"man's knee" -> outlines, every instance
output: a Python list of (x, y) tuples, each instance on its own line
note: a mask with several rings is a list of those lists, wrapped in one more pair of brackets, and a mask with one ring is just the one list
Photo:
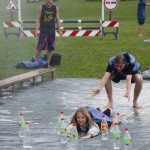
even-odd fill
[(136, 84), (137, 83), (138, 85), (142, 85), (143, 81), (143, 78), (141, 74), (137, 74), (134, 78)]

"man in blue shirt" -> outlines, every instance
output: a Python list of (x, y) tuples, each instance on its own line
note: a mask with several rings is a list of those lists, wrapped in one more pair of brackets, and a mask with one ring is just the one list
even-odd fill
[(150, 3), (146, 3), (146, 0), (139, 0), (138, 7), (137, 15), (138, 23), (138, 36), (142, 36), (142, 26), (145, 22), (146, 18), (146, 6), (149, 6), (150, 4)]
[(126, 80), (126, 89), (124, 97), (125, 96), (130, 102), (130, 97), (131, 83), (133, 83), (135, 82), (134, 94), (133, 101), (133, 107), (139, 109), (143, 107), (138, 104), (138, 98), (142, 89), (143, 78), (142, 77), (140, 70), (140, 65), (135, 59), (132, 55), (126, 52), (121, 53), (121, 54), (110, 58), (106, 71), (99, 85), (96, 90), (93, 91), (92, 96), (99, 94), (103, 87), (105, 87), (108, 97), (109, 101), (106, 107), (112, 107), (113, 105), (112, 91), (112, 87), (111, 80), (116, 83), (117, 83), (121, 80), (127, 79)]

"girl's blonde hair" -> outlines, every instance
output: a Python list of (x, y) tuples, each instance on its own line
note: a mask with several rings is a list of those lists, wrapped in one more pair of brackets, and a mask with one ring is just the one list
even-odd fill
[(74, 115), (72, 116), (70, 124), (77, 123), (78, 123), (77, 120), (77, 115), (79, 112), (83, 114), (84, 115), (86, 119), (86, 124), (87, 122), (90, 126), (91, 124), (94, 125), (94, 122), (90, 115), (89, 111), (84, 107), (79, 107), (76, 111)]

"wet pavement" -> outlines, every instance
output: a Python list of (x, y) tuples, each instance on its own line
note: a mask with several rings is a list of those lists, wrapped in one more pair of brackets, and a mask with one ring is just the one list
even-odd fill
[[(30, 86), (28, 85), (24, 88), (19, 90), (14, 94), (6, 95), (0, 98), (0, 150), (22, 150), (22, 139), (19, 139), (18, 132), (18, 119), (20, 113), (24, 113), (25, 120), (30, 122), (29, 127), (30, 127), (31, 141), (32, 150), (67, 150), (69, 145), (60, 145), (60, 137), (56, 133), (56, 121), (60, 110), (64, 110), (66, 122), (68, 123), (70, 118), (76, 109), (77, 107), (91, 105), (89, 106), (105, 105), (108, 101), (106, 93), (104, 89), (92, 101), (91, 97), (91, 91), (96, 88), (100, 80), (96, 79), (56, 79), (52, 81), (45, 81), (36, 86)], [(142, 92), (139, 98), (139, 103), (143, 105), (145, 109), (137, 110), (132, 107), (132, 101), (128, 102), (126, 98), (123, 97), (125, 89), (125, 83), (124, 81), (118, 84), (113, 84), (114, 106), (114, 110), (120, 112), (120, 119), (123, 123), (119, 126), (121, 133), (121, 150), (125, 149), (124, 148), (123, 143), (123, 132), (125, 127), (128, 127), (132, 138), (134, 150), (150, 150), (150, 115), (149, 111), (150, 105), (149, 101), (150, 99), (150, 81), (144, 81), (143, 88)], [(78, 150), (113, 150), (112, 135), (109, 135), (109, 140), (105, 142), (101, 140), (101, 135), (91, 139), (78, 142)], [(131, 100), (133, 97), (134, 83), (131, 90), (132, 91)]]

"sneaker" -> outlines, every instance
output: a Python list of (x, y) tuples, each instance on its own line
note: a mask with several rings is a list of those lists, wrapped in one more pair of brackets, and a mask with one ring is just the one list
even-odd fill
[(145, 42), (150, 42), (150, 39), (146, 39), (146, 40), (143, 41)]
[(138, 34), (139, 38), (140, 37), (144, 36), (142, 34)]

